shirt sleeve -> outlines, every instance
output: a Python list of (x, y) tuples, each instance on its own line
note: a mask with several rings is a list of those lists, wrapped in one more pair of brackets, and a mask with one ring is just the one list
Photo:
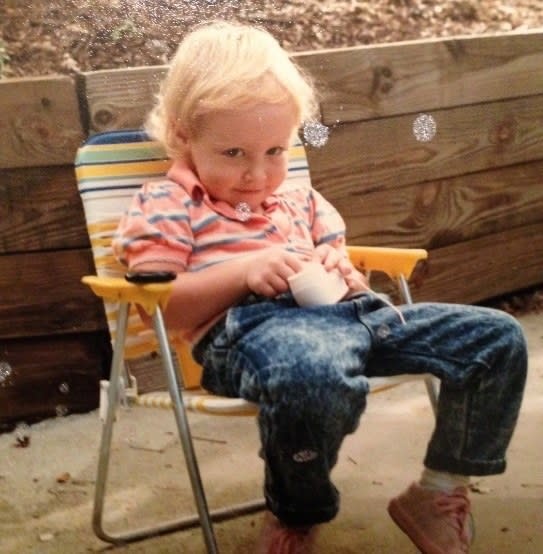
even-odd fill
[(316, 190), (312, 189), (310, 195), (311, 217), (311, 228), (313, 241), (316, 246), (324, 243), (328, 243), (335, 248), (343, 251), (347, 256), (345, 235), (346, 231), (345, 222), (337, 209)]
[(194, 243), (189, 214), (190, 198), (184, 189), (171, 181), (146, 183), (133, 197), (130, 205), (120, 221), (112, 242), (113, 253), (119, 261), (130, 269), (134, 269), (144, 264), (152, 264), (157, 269), (184, 271)]

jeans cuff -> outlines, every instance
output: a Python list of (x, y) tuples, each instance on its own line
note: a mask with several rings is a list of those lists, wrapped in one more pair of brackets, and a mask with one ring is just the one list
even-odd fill
[(323, 507), (316, 509), (315, 505), (292, 508), (286, 508), (266, 495), (266, 504), (268, 509), (285, 525), (291, 527), (301, 527), (310, 526), (330, 521), (337, 515), (339, 508), (339, 503), (337, 502), (330, 506)]
[(506, 469), (506, 459), (477, 461), (479, 460), (459, 460), (444, 456), (428, 455), (424, 458), (424, 465), (430, 469), (462, 475), (473, 476), (486, 476), (504, 473)]

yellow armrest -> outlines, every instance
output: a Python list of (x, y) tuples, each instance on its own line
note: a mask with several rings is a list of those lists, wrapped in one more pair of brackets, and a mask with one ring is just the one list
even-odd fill
[(173, 288), (172, 282), (158, 283), (138, 284), (130, 283), (123, 278), (105, 277), (101, 277), (88, 275), (82, 278), (82, 282), (90, 287), (95, 294), (105, 300), (115, 302), (126, 302), (140, 305), (148, 315), (153, 315), (157, 305), (165, 309)]
[(417, 263), (421, 260), (427, 259), (428, 255), (427, 251), (423, 249), (391, 248), (383, 247), (348, 246), (347, 248), (349, 255), (351, 261), (356, 268), (362, 271), (366, 271), (377, 270), (386, 273), (391, 279), (395, 279), (402, 275), (407, 279), (409, 279)]

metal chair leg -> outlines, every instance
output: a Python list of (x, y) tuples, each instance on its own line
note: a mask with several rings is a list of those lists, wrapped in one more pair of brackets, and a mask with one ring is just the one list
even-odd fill
[(188, 471), (197, 508), (208, 553), (213, 554), (217, 553), (217, 546), (211, 520), (195, 454), (187, 416), (181, 392), (182, 388), (178, 374), (173, 366), (171, 352), (161, 309), (158, 305), (152, 320), (159, 343), (163, 366), (166, 374), (169, 392), (172, 399), (175, 417)]
[(125, 339), (130, 305), (126, 303), (121, 303), (118, 310), (117, 330), (113, 354), (108, 392), (108, 402), (102, 432), (95, 492), (92, 524), (95, 534), (104, 541), (115, 544), (123, 544), (194, 527), (201, 525), (208, 553), (214, 554), (218, 551), (211, 523), (223, 521), (262, 510), (265, 505), (264, 498), (234, 505), (209, 512), (199, 473), (181, 392), (179, 378), (173, 365), (166, 331), (161, 311), (153, 319), (159, 342), (170, 393), (172, 397), (177, 425), (198, 510), (197, 514), (147, 527), (143, 527), (114, 534), (104, 530), (104, 507), (114, 421), (119, 398)]
[(95, 496), (93, 512), (93, 528), (97, 536), (103, 540), (113, 543), (115, 538), (104, 531), (102, 523), (103, 508), (105, 499), (105, 492), (107, 480), (114, 420), (118, 402), (121, 371), (123, 360), (123, 354), (130, 304), (120, 303), (118, 313), (116, 335), (110, 374), (110, 384), (108, 388), (108, 395), (107, 408), (102, 430), (95, 490)]

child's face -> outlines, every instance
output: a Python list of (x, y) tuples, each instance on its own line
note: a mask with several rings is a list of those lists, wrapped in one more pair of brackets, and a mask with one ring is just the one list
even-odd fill
[(188, 154), (201, 181), (212, 198), (224, 201), (234, 207), (241, 202), (246, 202), (254, 212), (258, 211), (265, 198), (275, 191), (285, 178), (287, 172), (288, 150), (292, 134), (297, 125), (296, 112), (290, 104), (262, 105), (243, 109), (214, 112), (202, 117), (202, 124), (196, 136), (186, 139)]

